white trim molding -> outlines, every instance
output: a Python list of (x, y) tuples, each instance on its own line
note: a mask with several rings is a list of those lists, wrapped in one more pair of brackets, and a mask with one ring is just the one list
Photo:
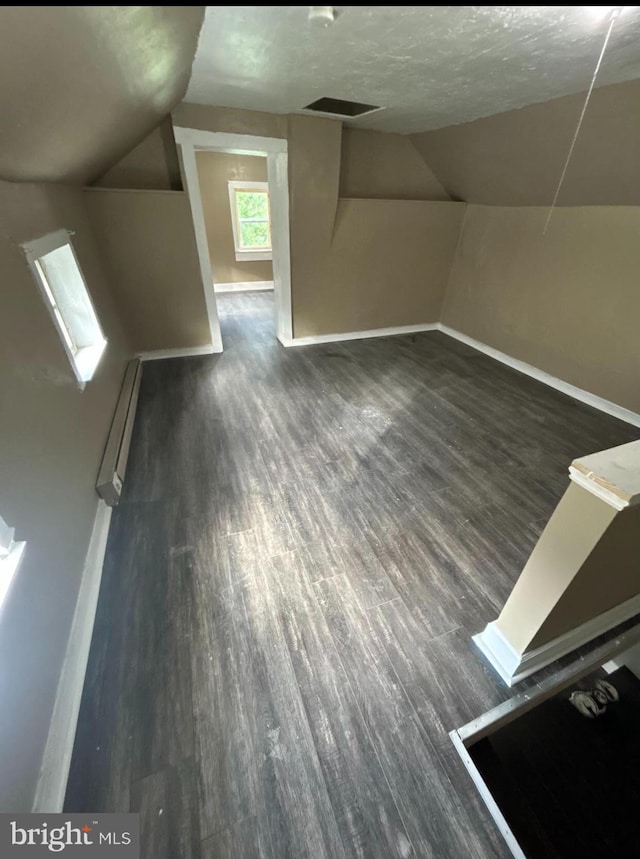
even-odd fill
[(250, 250), (236, 249), (234, 254), (236, 262), (245, 263), (245, 262), (264, 261), (272, 261), (272, 248), (267, 248), (263, 250)]
[(351, 332), (307, 336), (307, 337), (294, 338), (286, 342), (282, 341), (284, 346), (291, 347), (364, 339), (419, 333), (438, 329), (438, 323), (425, 323), (417, 325), (410, 325)]
[(112, 509), (99, 501), (92, 533), (87, 553), (62, 669), (58, 684), (55, 702), (32, 809), (33, 813), (62, 812), (65, 794), (94, 624)]
[(270, 195), (270, 208), (272, 235), (272, 272), (274, 283), (274, 300), (276, 331), (277, 338), (282, 344), (293, 338), (293, 328), (291, 282), (290, 221), (289, 206), (288, 155), (286, 149), (286, 141), (280, 141), (285, 143), (285, 150), (272, 152), (267, 155), (267, 171)]
[(217, 350), (211, 345), (206, 346), (177, 348), (151, 351), (137, 353), (136, 357), (140, 358), (143, 362), (153, 360), (158, 360), (172, 358), (178, 358), (200, 356), (213, 354), (217, 352), (222, 352), (221, 348)]
[(528, 652), (520, 653), (507, 639), (494, 621), (487, 624), (483, 632), (472, 637), (474, 642), (506, 684), (510, 687), (574, 650), (640, 613), (640, 594), (589, 620), (572, 630)]
[[(632, 425), (640, 427), (640, 415), (619, 405), (561, 380), (533, 366), (505, 354), (440, 322), (347, 332), (332, 333), (302, 337), (294, 337), (290, 334), (292, 325), (291, 310), (290, 273), (287, 269), (287, 288), (283, 288), (285, 298), (278, 317), (278, 338), (284, 347), (290, 347), (409, 334), (437, 330), (516, 370), (537, 380), (575, 399)], [(273, 282), (240, 283), (238, 284), (215, 284), (214, 289), (204, 288), (210, 319), (214, 313), (217, 321), (217, 310), (215, 306), (215, 293), (258, 290), (274, 288), (277, 296), (277, 285)], [(222, 343), (220, 338), (219, 343), (209, 347), (186, 348), (182, 350), (162, 350), (158, 352), (138, 353), (143, 361), (155, 358), (180, 357), (222, 351)], [(286, 249), (289, 249), (287, 229)], [(571, 473), (571, 479), (581, 484)], [(287, 225), (288, 221), (288, 207), (287, 203)]]
[(640, 427), (640, 414), (634, 412), (596, 395), (561, 380), (527, 363), (514, 358), (442, 323), (438, 322), (421, 325), (374, 329), (366, 331), (327, 334), (281, 340), (282, 344), (288, 347), (387, 336), (399, 334), (417, 333), (423, 331), (438, 330), (446, 335), (466, 344), (472, 348), (577, 400), (635, 426)]
[(640, 414), (636, 413), (606, 399), (571, 384), (549, 374), (523, 361), (512, 357), (440, 322), (439, 329), (444, 333), (520, 372), (529, 376), (577, 400), (635, 426), (640, 427)]
[(274, 281), (254, 281), (252, 282), (218, 283), (214, 283), (214, 290), (216, 294), (220, 294), (236, 292), (242, 292), (261, 291), (274, 290)]
[(212, 341), (215, 352), (222, 351), (222, 339), (215, 301), (215, 293), (208, 288), (213, 282), (195, 154), (196, 150), (215, 151), (224, 153), (258, 155), (266, 156), (269, 193), (272, 236), (272, 256), (274, 287), (274, 302), (277, 338), (284, 344), (292, 340), (291, 270), (289, 224), (288, 144), (286, 139), (208, 131), (175, 126), (174, 133), (176, 143), (180, 145), (182, 154), (181, 165), (183, 184), (189, 199), (194, 226), (202, 283), (207, 302)]
[(208, 240), (205, 222), (194, 146), (182, 145), (181, 167), (183, 174), (183, 185), (187, 192), (194, 228), (199, 265), (205, 297), (206, 306), (213, 351), (222, 352), (222, 340), (219, 320), (214, 296), (208, 297), (207, 285), (211, 284), (213, 280), (208, 247)]
[(510, 687), (523, 678), (518, 672), (523, 657), (510, 643), (496, 625), (495, 621), (488, 623), (483, 632), (471, 637), (475, 644), (480, 650), (505, 683)]
[(217, 150), (227, 152), (231, 154), (268, 156), (268, 154), (275, 153), (288, 152), (288, 142), (286, 138), (266, 137), (255, 135), (208, 131), (194, 128), (174, 126), (174, 136), (176, 143), (182, 146), (186, 144), (198, 149)]

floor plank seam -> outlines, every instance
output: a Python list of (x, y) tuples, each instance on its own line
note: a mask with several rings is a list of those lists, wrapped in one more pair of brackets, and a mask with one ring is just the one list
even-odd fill
[(281, 635), (283, 643), (283, 649), (286, 654), (290, 675), (295, 682), (298, 693), (299, 703), (305, 715), (305, 721), (307, 730), (312, 742), (313, 753), (332, 811), (337, 830), (339, 834), (345, 850), (344, 840), (338, 824), (336, 812), (324, 771), (324, 769), (314, 739), (314, 735), (308, 710), (304, 697), (300, 689), (298, 678), (295, 671), (289, 646), (281, 626), (281, 621), (274, 615), (271, 600), (269, 600), (267, 610), (271, 612), (275, 623), (279, 625)]
[[(430, 747), (435, 757), (440, 763), (444, 774), (450, 786), (451, 790), (464, 807), (465, 803), (452, 781), (448, 771), (448, 762), (442, 755), (437, 745), (432, 741), (428, 727), (424, 722), (405, 686), (397, 672), (384, 641), (381, 641), (381, 646), (387, 658), (390, 667), (417, 722), (424, 740)], [(499, 835), (496, 825), (491, 816), (483, 807), (482, 812), (485, 818), (485, 822), (494, 828), (495, 832)]]
[(402, 600), (402, 596), (398, 596), (391, 599), (373, 605), (363, 609), (365, 613), (368, 613), (383, 606)]
[[(408, 828), (395, 792), (392, 786), (382, 761), (372, 734), (365, 718), (355, 690), (349, 678), (348, 672), (341, 655), (333, 634), (330, 629), (330, 633), (335, 653), (340, 664), (345, 682), (349, 689), (360, 719), (361, 723), (376, 757), (381, 771), (383, 775), (397, 812), (404, 829), (404, 833), (415, 857), (419, 856), (409, 834)], [(320, 611), (324, 614), (321, 604), (317, 597), (317, 590), (316, 593), (316, 599)]]

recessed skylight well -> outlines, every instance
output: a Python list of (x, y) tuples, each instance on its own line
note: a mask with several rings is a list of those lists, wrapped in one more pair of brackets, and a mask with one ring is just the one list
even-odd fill
[(368, 114), (382, 109), (382, 107), (374, 105), (327, 97), (323, 97), (302, 108), (306, 110), (343, 117), (354, 118)]

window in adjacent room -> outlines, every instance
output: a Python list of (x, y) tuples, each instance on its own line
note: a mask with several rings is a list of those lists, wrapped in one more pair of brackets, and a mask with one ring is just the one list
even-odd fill
[(236, 261), (251, 260), (271, 260), (272, 250), (268, 182), (228, 181)]
[(28, 262), (79, 383), (81, 387), (92, 378), (107, 343), (102, 331), (83, 275), (70, 240), (70, 233), (64, 229), (22, 245)]

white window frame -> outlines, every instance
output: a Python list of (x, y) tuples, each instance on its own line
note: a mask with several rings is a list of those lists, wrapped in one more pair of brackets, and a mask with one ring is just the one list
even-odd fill
[(0, 515), (0, 613), (23, 556), (26, 545), (26, 542), (16, 542), (14, 539), (14, 529), (8, 525)]
[(235, 258), (237, 262), (259, 260), (272, 260), (272, 247), (267, 248), (245, 249), (240, 247), (241, 232), (236, 199), (236, 191), (250, 191), (267, 193), (269, 233), (271, 237), (271, 216), (269, 190), (268, 182), (256, 182), (229, 180), (228, 184), (231, 218), (235, 251)]
[[(93, 376), (107, 344), (85, 279), (70, 238), (72, 232), (62, 229), (26, 243), (22, 245), (28, 263), (45, 304), (58, 333), (80, 388), (84, 389), (85, 385)], [(99, 335), (93, 344), (78, 348), (73, 334), (56, 304), (56, 300), (40, 262), (40, 258), (66, 245), (71, 249), (84, 289), (86, 298), (90, 306)]]

